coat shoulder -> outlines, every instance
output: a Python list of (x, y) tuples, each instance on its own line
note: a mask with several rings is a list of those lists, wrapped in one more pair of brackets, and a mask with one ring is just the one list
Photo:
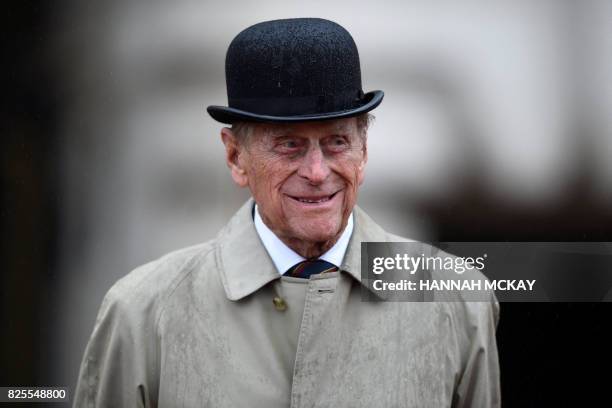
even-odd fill
[(166, 301), (183, 282), (190, 279), (194, 273), (200, 270), (199, 266), (213, 256), (216, 241), (212, 240), (201, 244), (173, 251), (157, 259), (136, 268), (120, 279), (109, 289), (103, 301), (102, 309), (113, 306), (123, 312), (122, 314), (136, 314), (140, 316), (144, 313), (158, 312)]
[[(445, 294), (441, 297), (436, 297), (435, 301), (439, 303), (453, 315), (472, 322), (482, 320), (492, 320), (494, 328), (499, 320), (499, 303), (493, 291), (489, 290), (484, 290), (476, 297), (468, 291), (457, 291)], [(366, 238), (366, 241), (388, 242), (391, 248), (398, 251), (407, 250), (415, 256), (429, 257), (455, 261), (460, 258), (456, 255), (448, 253), (429, 243), (401, 236), (387, 231), (373, 221), (363, 210), (356, 208), (356, 216), (358, 221), (368, 232), (361, 238)], [(484, 282), (488, 278), (478, 269), (470, 269), (462, 273), (461, 279)], [(433, 268), (427, 268), (433, 279), (444, 279), (448, 272), (435, 265), (439, 265), (435, 262)], [(407, 243), (411, 244), (409, 246), (403, 245)], [(398, 247), (392, 244), (400, 244)]]

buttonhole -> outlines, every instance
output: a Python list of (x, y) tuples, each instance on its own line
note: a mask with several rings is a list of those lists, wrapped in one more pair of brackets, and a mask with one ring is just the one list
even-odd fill
[(333, 293), (334, 291), (334, 289), (318, 289), (318, 293)]

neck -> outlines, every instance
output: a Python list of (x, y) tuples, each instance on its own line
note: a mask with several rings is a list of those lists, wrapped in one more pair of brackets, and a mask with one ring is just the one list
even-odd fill
[(283, 243), (301, 256), (307, 259), (316, 259), (326, 252), (335, 245), (339, 238), (339, 235), (330, 240), (321, 242), (308, 242), (294, 238), (289, 238), (279, 237)]

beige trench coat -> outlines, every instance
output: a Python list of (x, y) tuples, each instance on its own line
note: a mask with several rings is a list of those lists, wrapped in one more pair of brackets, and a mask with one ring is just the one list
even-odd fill
[(229, 222), (214, 240), (201, 245), (177, 251), (135, 270), (116, 283), (105, 296), (82, 362), (74, 401), (75, 407), (294, 407), (365, 407), (496, 407), (500, 405), (499, 371), (495, 333), (499, 308), (494, 296), (491, 302), (362, 302), (360, 292), (360, 242), (365, 241), (400, 241), (404, 239), (385, 232), (358, 208), (354, 209), (354, 231), (340, 272), (324, 274), (308, 282), (292, 373), (282, 369), (275, 337), (284, 331), (286, 313), (276, 309), (272, 301), (276, 295), (273, 282), (280, 277), (254, 229), (251, 199)]

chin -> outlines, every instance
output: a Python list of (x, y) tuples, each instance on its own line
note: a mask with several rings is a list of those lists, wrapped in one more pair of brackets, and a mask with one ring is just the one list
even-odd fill
[(301, 233), (295, 234), (305, 241), (316, 242), (321, 242), (328, 241), (334, 238), (338, 235), (340, 228), (340, 220), (322, 223), (312, 222), (304, 225), (300, 225), (297, 230)]

